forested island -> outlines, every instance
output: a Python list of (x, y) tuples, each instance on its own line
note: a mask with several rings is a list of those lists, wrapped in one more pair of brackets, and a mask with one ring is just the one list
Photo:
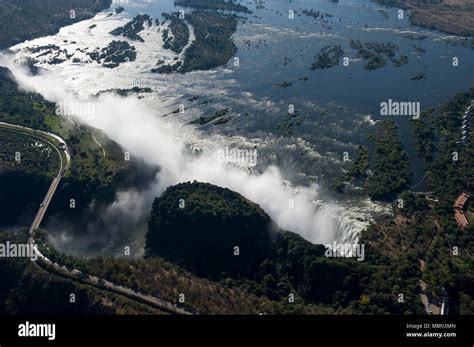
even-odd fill
[(296, 129), (301, 126), (305, 118), (301, 113), (299, 110), (296, 110), (292, 113), (286, 113), (286, 114), (282, 121), (277, 124), (276, 129), (283, 134), (288, 135), (292, 135), (295, 130)]
[[(409, 159), (398, 137), (397, 127), (396, 122), (385, 120), (376, 123), (374, 132), (370, 134), (368, 138), (374, 146), (372, 154), (365, 146), (359, 146), (355, 159), (347, 170), (332, 187), (338, 191), (343, 192), (346, 186), (352, 182), (357, 182), (363, 189), (364, 193), (374, 199), (380, 200), (391, 201), (395, 198), (396, 194), (407, 188), (412, 175), (411, 167)], [(372, 156), (372, 162), (369, 166), (369, 160)]]
[(183, 49), (187, 44), (189, 40), (189, 31), (186, 21), (193, 26), (196, 39), (184, 53), (183, 60), (165, 64), (164, 60), (160, 59), (151, 72), (168, 74), (176, 72), (185, 73), (200, 70), (207, 70), (227, 64), (230, 58), (236, 53), (237, 48), (230, 37), (235, 33), (237, 26), (237, 18), (235, 15), (225, 14), (219, 12), (200, 10), (195, 10), (185, 15), (185, 20), (179, 17), (179, 13), (163, 14), (165, 18), (169, 23), (168, 29), (162, 30), (162, 35), (164, 43), (163, 48), (172, 50), (176, 53), (181, 53)]
[(237, 18), (233, 15), (227, 15), (216, 12), (194, 11), (187, 16), (187, 21), (194, 27), (194, 31), (196, 38), (195, 42), (187, 49), (184, 55), (184, 61), (183, 65), (178, 71), (182, 73), (198, 70), (208, 70), (220, 66), (225, 65), (233, 55), (237, 52), (237, 48), (230, 37), (235, 33), (237, 26)]
[(344, 52), (341, 45), (336, 45), (332, 46), (326, 46), (322, 48), (316, 57), (316, 61), (311, 65), (310, 69), (314, 70), (317, 69), (327, 69), (332, 67), (338, 65), (341, 57), (343, 56)]
[(168, 32), (167, 30), (163, 30), (163, 39), (164, 43), (163, 48), (172, 50), (177, 53), (181, 53), (182, 49), (186, 46), (189, 40), (189, 30), (184, 20), (180, 18), (178, 11), (170, 14), (163, 13), (163, 17), (170, 22), (169, 28), (173, 34), (172, 40), (169, 39)]
[(134, 40), (141, 42), (144, 42), (144, 39), (138, 34), (146, 28), (144, 27), (145, 23), (149, 26), (153, 24), (152, 20), (149, 15), (144, 14), (135, 16), (132, 20), (125, 25), (126, 26), (119, 27), (111, 31), (110, 34), (117, 36), (122, 36)]
[(127, 62), (135, 61), (137, 56), (136, 50), (134, 46), (130, 46), (129, 42), (123, 41), (115, 41), (110, 42), (107, 47), (103, 48), (99, 51), (94, 51), (87, 54), (90, 58), (103, 66), (107, 68), (116, 68), (121, 64)]
[(402, 53), (397, 59), (396, 54), (399, 49), (398, 45), (388, 42), (384, 43), (374, 42), (361, 42), (357, 40), (350, 39), (350, 47), (357, 50), (357, 58), (363, 59), (366, 63), (363, 69), (370, 70), (375, 70), (384, 67), (387, 63), (387, 58), (391, 61), (394, 67), (400, 67), (400, 66), (408, 63), (408, 57)]
[(376, 125), (375, 133), (370, 135), (369, 139), (375, 144), (373, 174), (367, 180), (364, 187), (368, 195), (376, 199), (393, 199), (393, 194), (399, 192), (404, 188), (407, 188), (412, 175), (411, 167), (409, 159), (398, 138), (397, 126), (395, 122), (391, 121), (379, 121)]

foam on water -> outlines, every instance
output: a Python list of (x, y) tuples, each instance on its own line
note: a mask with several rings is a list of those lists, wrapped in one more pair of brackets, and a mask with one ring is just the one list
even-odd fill
[[(13, 63), (12, 57), (3, 55), (1, 64), (10, 67), (21, 84), (39, 92), (52, 101), (77, 100), (78, 94), (82, 99), (106, 90), (131, 88), (136, 86), (153, 88), (153, 93), (147, 94), (140, 100), (135, 97), (124, 98), (111, 95), (104, 95), (98, 98), (97, 118), (81, 120), (102, 130), (134, 154), (162, 167), (159, 179), (148, 197), (138, 197), (131, 192), (119, 194), (117, 202), (110, 208), (128, 211), (132, 202), (139, 207), (147, 206), (144, 202), (137, 205), (137, 199), (147, 202), (155, 195), (160, 195), (167, 186), (180, 182), (196, 180), (208, 182), (237, 191), (258, 204), (283, 228), (296, 232), (314, 243), (327, 243), (336, 240), (343, 242), (357, 242), (359, 233), (378, 215), (390, 213), (389, 206), (354, 197), (338, 202), (326, 195), (318, 184), (297, 185), (291, 182), (294, 175), (304, 176), (311, 181), (311, 172), (301, 172), (283, 175), (284, 167), (276, 167), (272, 160), (272, 151), (303, 151), (314, 160), (326, 161), (326, 165), (342, 165), (337, 157), (321, 153), (303, 139), (296, 137), (289, 140), (282, 140), (268, 132), (259, 137), (248, 138), (244, 135), (224, 136), (214, 132), (208, 133), (193, 128), (185, 123), (201, 114), (200, 109), (188, 109), (185, 114), (174, 117), (160, 117), (174, 108), (182, 99), (182, 95), (195, 93), (207, 95), (230, 95), (237, 82), (233, 78), (221, 79), (222, 75), (232, 73), (227, 68), (186, 74), (158, 75), (149, 72), (159, 58), (170, 60), (181, 57), (168, 50), (163, 50), (161, 33), (152, 26), (145, 29), (140, 35), (145, 38), (145, 44), (119, 37), (137, 48), (137, 60), (121, 64), (117, 69), (107, 69), (94, 62), (86, 64), (74, 64), (69, 61), (55, 65), (43, 63), (38, 64), (50, 72), (36, 77), (29, 77)], [(28, 51), (29, 47), (54, 44), (73, 53), (80, 49), (105, 47), (118, 37), (108, 34), (111, 30), (126, 23), (130, 19), (124, 14), (110, 16), (102, 13), (91, 19), (61, 29), (58, 34), (18, 45), (12, 48), (16, 59), (26, 56), (39, 57)], [(260, 163), (256, 170), (238, 167), (217, 162), (215, 156), (219, 149), (235, 145), (246, 148), (258, 145), (258, 152), (269, 156), (259, 156)], [(241, 91), (248, 102), (268, 109), (278, 108), (274, 101), (255, 97), (251, 92)], [(203, 153), (198, 157), (188, 155), (185, 150), (189, 145), (201, 148)], [(149, 207), (137, 213), (143, 222)], [(286, 31), (265, 26), (265, 31), (277, 30), (281, 33)], [(194, 39), (193, 30), (190, 26), (191, 37), (189, 45)], [(43, 61), (47, 61), (48, 55), (42, 55)], [(89, 29), (95, 23), (95, 29)]]

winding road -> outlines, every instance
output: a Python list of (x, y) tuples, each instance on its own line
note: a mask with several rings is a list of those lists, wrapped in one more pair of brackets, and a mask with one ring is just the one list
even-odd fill
[[(71, 279), (72, 280), (93, 286), (99, 289), (106, 290), (126, 297), (131, 300), (142, 303), (166, 312), (175, 314), (190, 315), (191, 313), (183, 309), (178, 307), (174, 304), (157, 297), (142, 293), (132, 289), (119, 285), (98, 277), (87, 274), (77, 269), (70, 269), (64, 265), (53, 262), (45, 256), (36, 248), (38, 256), (38, 260), (35, 264), (40, 268), (50, 273)], [(52, 199), (64, 174), (70, 166), (71, 159), (66, 142), (62, 138), (55, 134), (9, 123), (0, 122), (0, 127), (21, 132), (48, 144), (56, 151), (60, 159), (60, 168), (59, 172), (52, 182), (47, 192), (29, 229), (29, 238), (28, 243), (35, 245), (35, 233), (40, 226), (45, 214)], [(46, 136), (59, 142), (62, 148), (58, 148), (53, 142), (46, 139)], [(63, 151), (66, 160), (64, 160), (61, 151)], [(39, 133), (44, 136), (37, 135)]]
[[(60, 137), (54, 134), (43, 131), (41, 131), (26, 127), (4, 122), (0, 122), (0, 126), (4, 127), (11, 130), (16, 130), (20, 132), (25, 133), (29, 136), (39, 140), (47, 144), (56, 151), (60, 159), (60, 169), (58, 175), (53, 180), (42, 203), (41, 204), (30, 228), (29, 231), (30, 238), (34, 240), (35, 232), (40, 226), (49, 205), (55, 193), (63, 175), (69, 167), (70, 163), (70, 155), (67, 148), (66, 142)], [(59, 148), (50, 141), (45, 138), (46, 137), (51, 137), (60, 142), (66, 158), (66, 162), (65, 164)], [(39, 136), (36, 134), (41, 133), (44, 137)]]

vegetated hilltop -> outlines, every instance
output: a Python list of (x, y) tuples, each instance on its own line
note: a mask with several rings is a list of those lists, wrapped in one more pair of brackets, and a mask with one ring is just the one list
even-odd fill
[[(52, 213), (57, 212), (67, 213), (72, 218), (80, 216), (94, 198), (99, 204), (113, 201), (117, 189), (131, 187), (144, 188), (153, 180), (158, 168), (151, 167), (132, 156), (130, 161), (125, 160), (125, 150), (99, 130), (67, 119), (56, 114), (56, 104), (47, 101), (38, 94), (19, 90), (8, 69), (0, 67), (0, 121), (24, 126), (57, 134), (66, 140), (71, 156), (71, 168), (66, 172), (50, 207)], [(4, 153), (0, 167), (0, 196), (0, 223), (4, 225), (9, 221), (16, 220), (28, 209), (32, 214), (42, 200), (32, 200), (27, 198), (37, 197), (49, 186), (51, 178), (51, 169), (47, 169), (48, 163), (42, 156), (33, 156), (34, 148), (23, 154), (24, 158), (30, 160), (22, 165), (15, 165), (15, 153), (21, 149), (18, 145), (30, 140), (20, 133), (9, 133), (10, 135), (1, 139)], [(69, 208), (70, 199), (75, 199), (76, 209)], [(49, 157), (52, 164), (57, 158), (57, 153)], [(27, 217), (20, 222), (25, 225), (30, 221)], [(25, 196), (18, 194), (28, 188)], [(5, 211), (15, 211), (9, 214)]]
[[(349, 313), (421, 313), (422, 309), (418, 295), (417, 278), (396, 275), (405, 267), (405, 263), (380, 264), (364, 261), (358, 261), (354, 258), (336, 258), (325, 256), (325, 248), (321, 245), (314, 245), (293, 233), (279, 229), (263, 210), (237, 193), (208, 184), (195, 182), (179, 184), (170, 188), (159, 198), (155, 200), (149, 220), (146, 248), (148, 257), (160, 256), (197, 274), (228, 285), (237, 286), (249, 292), (288, 305), (292, 293), (295, 297), (294, 306), (318, 305), (334, 312)], [(406, 295), (406, 301), (401, 304), (397, 303), (397, 292), (401, 287)]]
[(97, 13), (107, 8), (112, 4), (112, 0), (4, 0), (0, 0), (0, 50), (22, 42), (26, 40), (30, 40), (39, 37), (55, 34), (61, 27), (72, 24), (79, 21), (91, 18)]
[(472, 19), (474, 15), (474, 2), (471, 0), (373, 0), (379, 3), (391, 6), (397, 6), (410, 11), (410, 20), (415, 25), (443, 31), (448, 33), (465, 36), (474, 36), (474, 25)]
[[(272, 238), (276, 237), (270, 218), (258, 206), (241, 196), (227, 189), (222, 189), (203, 183), (195, 183), (191, 185), (181, 184), (169, 188), (166, 193), (160, 199), (156, 199), (153, 205), (153, 211), (149, 219), (149, 232), (147, 238), (147, 249), (149, 254), (156, 254), (182, 265), (200, 275), (213, 275), (217, 276), (223, 273), (249, 275), (258, 270), (258, 266), (265, 258), (273, 255)], [(239, 256), (234, 256), (234, 252), (240, 252)], [(240, 250), (233, 250), (236, 246)]]
[(195, 314), (257, 314), (261, 313), (272, 314), (285, 314), (289, 313), (302, 314), (315, 314), (332, 313), (331, 309), (313, 305), (290, 305), (273, 301), (265, 297), (260, 297), (235, 286), (215, 282), (195, 276), (176, 265), (157, 257), (142, 259), (135, 258), (131, 259), (103, 258), (87, 259), (68, 256), (58, 253), (46, 240), (45, 233), (41, 232), (36, 240), (41, 250), (51, 261), (66, 265), (69, 269), (80, 269), (83, 273), (97, 276), (118, 285), (124, 286), (140, 293), (155, 296)]

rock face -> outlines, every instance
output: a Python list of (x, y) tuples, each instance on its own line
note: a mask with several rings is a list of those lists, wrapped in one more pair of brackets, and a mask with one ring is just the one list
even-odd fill
[(277, 238), (276, 225), (262, 209), (239, 194), (227, 189), (214, 186), (210, 184), (194, 182), (195, 183), (184, 183), (171, 187), (159, 198), (155, 199), (149, 221), (149, 227), (146, 242), (146, 251), (148, 256), (158, 255), (168, 260), (181, 265), (197, 274), (210, 277), (217, 277), (223, 274), (248, 276), (253, 273), (264, 259), (273, 256), (274, 242)]

